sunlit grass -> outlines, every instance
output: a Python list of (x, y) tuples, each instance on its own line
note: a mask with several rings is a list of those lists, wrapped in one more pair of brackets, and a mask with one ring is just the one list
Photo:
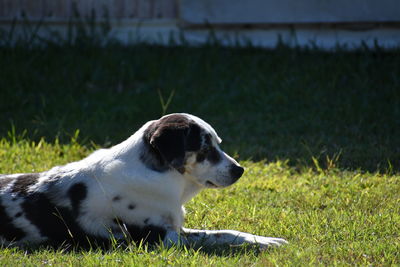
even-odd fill
[[(205, 190), (187, 205), (186, 227), (206, 229), (235, 229), (261, 235), (286, 238), (290, 244), (282, 248), (258, 252), (253, 250), (239, 250), (216, 252), (178, 248), (158, 248), (151, 250), (141, 247), (116, 248), (106, 251), (67, 252), (42, 249), (27, 253), (23, 250), (7, 248), (0, 251), (0, 264), (9, 266), (22, 265), (29, 266), (66, 265), (91, 266), (184, 265), (192, 266), (217, 265), (233, 266), (242, 265), (305, 265), (314, 264), (387, 265), (400, 263), (400, 237), (398, 229), (400, 222), (400, 176), (396, 174), (388, 174), (341, 170), (336, 168), (318, 170), (313, 167), (296, 168), (283, 161), (267, 162), (241, 161), (246, 170), (245, 174), (234, 186), (221, 190)], [(53, 166), (82, 158), (93, 150), (81, 145), (73, 139), (69, 144), (49, 143), (44, 140), (37, 142), (4, 138), (0, 142), (0, 173), (43, 171)]]

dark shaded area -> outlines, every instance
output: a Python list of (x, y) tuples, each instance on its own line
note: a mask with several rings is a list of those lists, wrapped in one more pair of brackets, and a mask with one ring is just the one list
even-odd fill
[(49, 142), (57, 138), (62, 142), (69, 142), (75, 130), (80, 128), (80, 142), (88, 145), (92, 141), (98, 144), (108, 146), (124, 140), (148, 120), (158, 118), (162, 112), (158, 91), (167, 99), (170, 93), (175, 92), (167, 112), (189, 112), (201, 117), (213, 125), (224, 141), (222, 147), (230, 153), (238, 153), (241, 159), (263, 160), (288, 159), (293, 165), (313, 165), (312, 157), (319, 159), (322, 167), (328, 167), (335, 164), (343, 168), (370, 170), (395, 171), (400, 170), (400, 51), (384, 52), (379, 50), (347, 52), (339, 50), (334, 53), (280, 47), (275, 50), (264, 50), (253, 48), (222, 48), (217, 45), (198, 48), (145, 46), (123, 47), (114, 44), (101, 48), (94, 46), (52, 46), (46, 49), (0, 48), (0, 136), (7, 137), (14, 125), (16, 133), (20, 135), (26, 130), (25, 138), (36, 140), (44, 136)]
[(164, 240), (167, 231), (163, 228), (158, 226), (149, 224), (142, 227), (137, 225), (129, 224), (125, 226), (129, 233), (129, 238), (137, 244), (139, 244), (143, 241), (146, 244), (152, 245), (157, 244), (162, 240)]

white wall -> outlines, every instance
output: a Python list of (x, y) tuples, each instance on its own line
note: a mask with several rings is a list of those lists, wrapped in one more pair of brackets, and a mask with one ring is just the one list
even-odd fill
[(263, 23), (325, 23), (362, 22), (400, 22), (400, 0), (180, 0), (180, 16), (186, 23), (199, 24), (206, 22), (219, 24), (224, 23), (254, 23), (258, 24)]

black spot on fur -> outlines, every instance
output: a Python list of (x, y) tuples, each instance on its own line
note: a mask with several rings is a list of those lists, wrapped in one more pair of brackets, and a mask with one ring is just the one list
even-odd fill
[(146, 218), (143, 222), (145, 223), (143, 224), (148, 224), (149, 220), (149, 218)]
[(135, 243), (139, 243), (143, 241), (151, 245), (155, 244), (164, 239), (166, 234), (166, 229), (163, 228), (158, 226), (152, 225), (150, 224), (143, 227), (136, 225), (131, 224), (127, 224), (126, 227), (129, 233), (130, 237)]
[(68, 191), (68, 195), (71, 201), (72, 206), (74, 214), (77, 216), (79, 215), (80, 209), (80, 205), (83, 199), (84, 200), (85, 199), (87, 194), (87, 190), (86, 185), (85, 185), (82, 183), (77, 183), (73, 185), (72, 185)]
[[(45, 244), (58, 247), (63, 244), (69, 244), (85, 248), (100, 246), (101, 247), (108, 247), (110, 243), (108, 239), (101, 237), (88, 234), (80, 227), (76, 220), (76, 213), (67, 208), (55, 205), (44, 193), (33, 193), (26, 197), (25, 201), (21, 205), (25, 213), (26, 218), (38, 228), (41, 234), (49, 239)], [(81, 185), (77, 184), (78, 186), (74, 188), (70, 194), (73, 206), (78, 206), (82, 198), (84, 190)]]
[(206, 157), (209, 162), (213, 164), (217, 164), (221, 159), (221, 157), (220, 153), (215, 147), (211, 147), (207, 154), (207, 157)]
[(13, 185), (12, 190), (13, 193), (17, 193), (21, 195), (26, 195), (30, 186), (36, 183), (40, 175), (39, 173), (30, 173), (28, 174), (21, 174), (23, 175), (17, 177), (16, 180)]
[(12, 224), (14, 223), (13, 222), (12, 218), (10, 218), (6, 212), (5, 208), (2, 204), (1, 199), (0, 200), (0, 237), (1, 237), (9, 241), (16, 241), (20, 240), (25, 237), (25, 232), (21, 229)]
[(14, 180), (13, 178), (6, 176), (1, 176), (0, 179), (0, 189), (1, 189), (7, 186), (10, 182)]
[(121, 197), (117, 195), (118, 196), (113, 197), (112, 201), (117, 202), (121, 200)]
[(21, 216), (22, 216), (22, 212), (19, 212), (15, 214), (14, 217), (17, 218)]
[(135, 209), (136, 206), (133, 204), (129, 204), (128, 207), (129, 210), (131, 210)]

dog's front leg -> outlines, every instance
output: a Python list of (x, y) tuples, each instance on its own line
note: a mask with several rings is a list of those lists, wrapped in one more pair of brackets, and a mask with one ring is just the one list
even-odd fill
[(181, 233), (173, 232), (169, 232), (166, 237), (164, 243), (169, 244), (179, 244), (187, 246), (198, 247), (202, 246), (225, 245), (233, 245), (250, 244), (257, 245), (263, 248), (274, 246), (279, 246), (288, 243), (287, 241), (281, 238), (275, 238), (259, 236), (247, 233), (231, 230), (201, 230), (189, 229), (183, 228)]

